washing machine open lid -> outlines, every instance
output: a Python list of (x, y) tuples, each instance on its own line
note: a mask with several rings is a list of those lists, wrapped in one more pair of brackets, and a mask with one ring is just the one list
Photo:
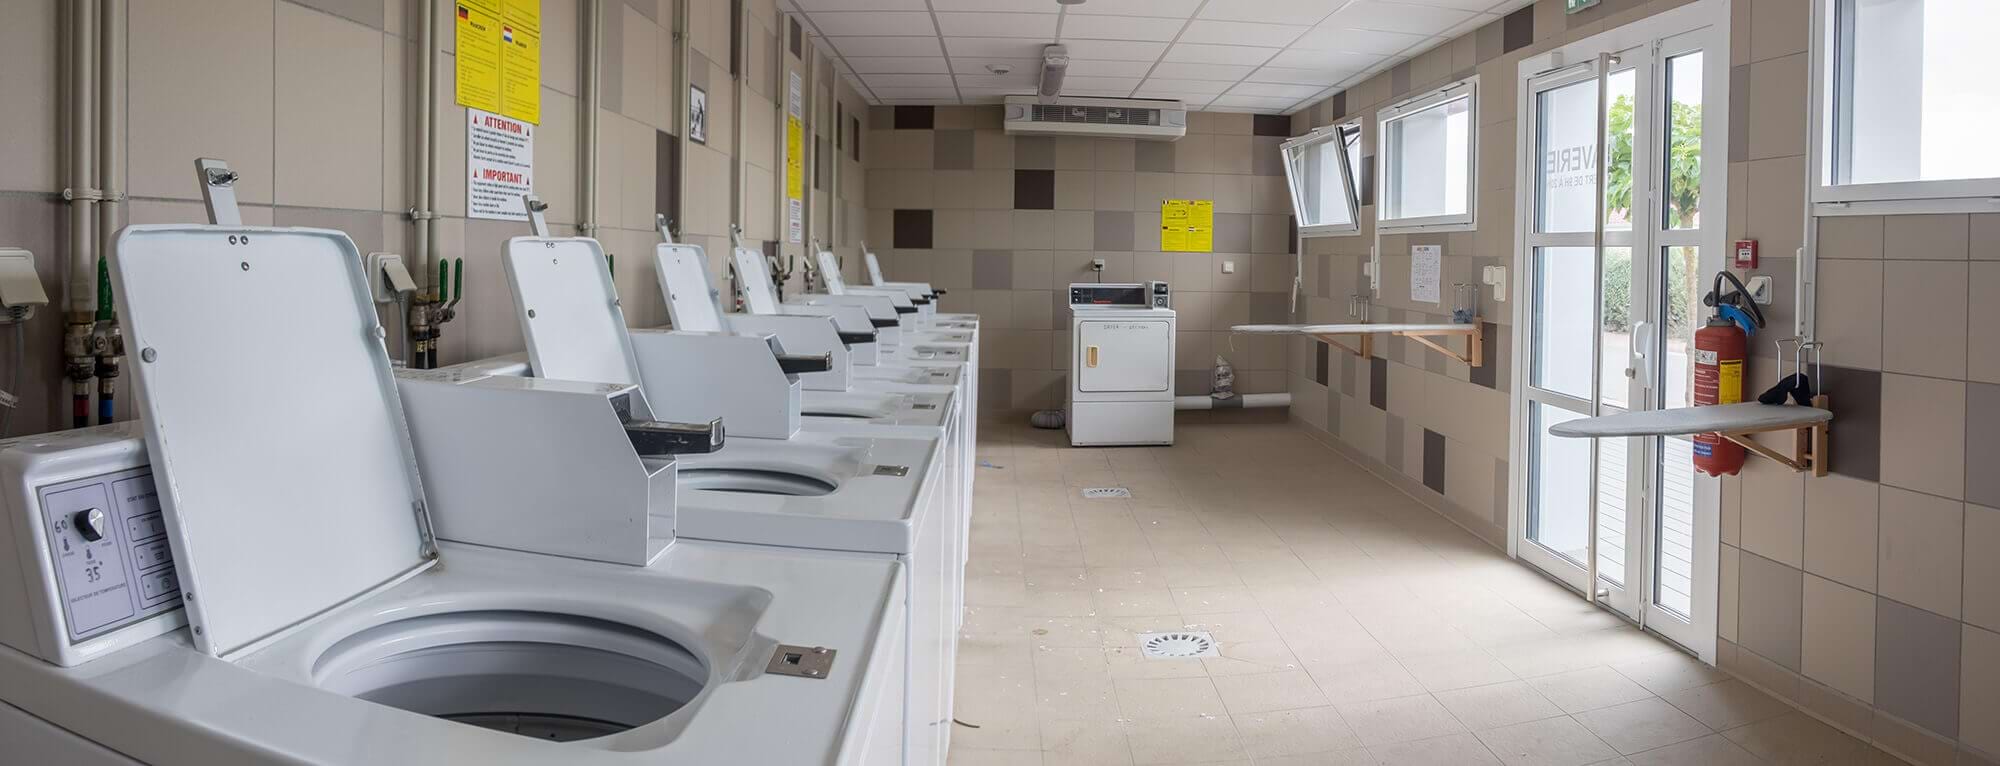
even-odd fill
[(774, 288), (769, 266), (761, 252), (747, 248), (733, 248), (732, 253), (732, 262), (743, 290), (746, 305), (751, 313), (762, 315), (778, 314), (779, 301)]
[(673, 328), (677, 330), (725, 333), (729, 332), (715, 290), (710, 287), (703, 250), (697, 245), (664, 243), (657, 246), (655, 256), (658, 280), (666, 300)]
[(596, 239), (519, 237), (508, 240), (503, 250), (503, 262), (535, 376), (603, 383), (640, 384), (641, 380), (629, 333), (604, 252)]
[(194, 644), (207, 654), (230, 658), (363, 596), (401, 581), (432, 565), (437, 558), (408, 431), (360, 256), (346, 234), (327, 230), (230, 226), (162, 225), (128, 227), (109, 260), (126, 334), (135, 352), (141, 414)]

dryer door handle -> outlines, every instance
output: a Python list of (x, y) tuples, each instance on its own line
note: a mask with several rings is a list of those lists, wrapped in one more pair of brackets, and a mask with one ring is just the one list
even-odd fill
[(1095, 368), (1098, 366), (1099, 351), (1099, 346), (1091, 345), (1086, 347), (1086, 367)]

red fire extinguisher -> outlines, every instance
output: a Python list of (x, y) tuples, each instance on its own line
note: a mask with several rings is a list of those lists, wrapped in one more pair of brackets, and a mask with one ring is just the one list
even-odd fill
[[(1694, 405), (1699, 406), (1737, 403), (1743, 401), (1743, 383), (1748, 337), (1765, 324), (1761, 311), (1748, 297), (1748, 291), (1733, 274), (1725, 270), (1718, 273), (1711, 291), (1704, 296), (1703, 303), (1715, 309), (1705, 326), (1696, 331), (1694, 350)], [(1745, 461), (1745, 449), (1713, 432), (1693, 436), (1693, 459), (1696, 469), (1713, 476), (1738, 474)], [(1733, 291), (1724, 294), (1722, 285), (1725, 279), (1735, 287)]]

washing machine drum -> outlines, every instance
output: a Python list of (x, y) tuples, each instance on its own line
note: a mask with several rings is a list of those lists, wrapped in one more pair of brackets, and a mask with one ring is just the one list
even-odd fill
[(660, 720), (692, 701), (708, 683), (708, 670), (700, 658), (678, 642), (630, 626), (585, 617), (532, 612), (463, 612), (395, 621), (351, 635), (325, 651), (315, 668), (316, 681), (322, 688), (415, 713), (547, 740), (574, 741), (613, 734)]

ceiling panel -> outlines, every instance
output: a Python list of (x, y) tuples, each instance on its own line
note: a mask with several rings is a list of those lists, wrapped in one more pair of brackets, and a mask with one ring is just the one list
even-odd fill
[(1012, 38), (962, 37), (947, 37), (944, 43), (951, 57), (974, 57), (1030, 59), (1039, 63), (1046, 41)]
[(873, 89), (904, 87), (925, 87), (948, 88), (953, 85), (952, 76), (948, 74), (863, 74), (861, 79)]
[(1199, 12), (1198, 17), (1204, 19), (1232, 20), (1295, 25), (1317, 21), (1345, 4), (1348, 0), (1224, 0), (1210, 2)]
[[(1171, 17), (1185, 19), (1195, 12), (1202, 5), (1202, 0), (1090, 0), (1082, 5), (1070, 6), (1066, 11), (1071, 15), (1107, 15)], [(1244, 0), (1223, 0), (1240, 2)]]
[(955, 99), (958, 91), (948, 86), (941, 88), (907, 87), (885, 88), (872, 88), (877, 97), (885, 99)]
[(817, 11), (924, 11), (928, 10), (925, 0), (790, 0), (792, 6), (808, 12)]
[(1170, 62), (1251, 65), (1262, 64), (1280, 50), (1276, 48), (1263, 48), (1225, 45), (1178, 43), (1170, 48), (1162, 60)]
[(1142, 78), (1130, 77), (1109, 77), (1067, 76), (1062, 88), (1065, 94), (1090, 95), (1111, 95), (1122, 96), (1127, 95), (1140, 84)]
[(1140, 91), (1160, 90), (1184, 93), (1211, 94), (1223, 93), (1231, 84), (1226, 82), (1163, 78), (1148, 78), (1141, 86)]
[(1293, 44), (1293, 48), (1311, 50), (1333, 50), (1386, 55), (1399, 53), (1427, 39), (1425, 35), (1386, 31), (1333, 27), (1324, 24), (1309, 31)]
[(846, 57), (846, 64), (854, 71), (864, 73), (944, 73), (949, 72), (946, 58), (938, 56), (924, 57)]
[[(930, 7), (937, 11), (1019, 12), (1055, 14), (1061, 7), (1052, 0), (930, 0)], [(1494, 0), (1480, 0), (1489, 3)]]
[(983, 72), (959, 74), (956, 78), (960, 87), (989, 88), (1011, 88), (1020, 94), (1036, 87), (1039, 79), (1039, 70), (1025, 71), (1017, 71), (1004, 75), (1000, 75)]
[(1296, 26), (1196, 19), (1189, 24), (1179, 39), (1183, 42), (1229, 44), (1271, 47), (1280, 47), (1290, 44), (1305, 32), (1310, 25)]
[(842, 57), (897, 56), (941, 56), (944, 52), (937, 37), (840, 37), (829, 39), (835, 49)]
[(1325, 86), (1329, 83), (1336, 83), (1359, 72), (1359, 69), (1344, 70), (1340, 69), (1301, 69), (1267, 66), (1258, 69), (1245, 79), (1249, 82)]
[(953, 57), (950, 60), (953, 71), (960, 74), (988, 74), (993, 73), (989, 67), (1006, 67), (1012, 72), (1039, 71), (1042, 59), (1014, 58)]
[(1152, 62), (1158, 60), (1168, 47), (1166, 43), (1158, 42), (1066, 39), (1062, 43), (1068, 48), (1071, 59), (1084, 59)]
[(1157, 78), (1169, 78), (1195, 80), (1218, 81), (1233, 83), (1240, 80), (1255, 70), (1255, 66), (1243, 65), (1198, 64), (1173, 62), (1161, 62), (1153, 68), (1151, 76)]
[(1436, 35), (1472, 17), (1473, 12), (1422, 5), (1391, 3), (1378, 0), (1361, 0), (1333, 14), (1321, 25), (1342, 28), (1367, 29), (1429, 35)]
[(1062, 27), (1062, 34), (1065, 39), (1074, 38), (1122, 40), (1172, 41), (1185, 25), (1185, 19), (1137, 17), (1094, 16), (1079, 15), (1065, 18)]
[(1384, 57), (1376, 54), (1355, 53), (1342, 51), (1327, 51), (1288, 49), (1277, 54), (1268, 62), (1268, 66), (1304, 69), (1363, 70), (1379, 63)]
[(829, 36), (857, 36), (866, 35), (889, 36), (936, 36), (936, 29), (930, 13), (922, 12), (820, 12), (809, 14), (809, 18), (822, 33)]
[(1280, 113), (1287, 110), (1295, 103), (1297, 99), (1230, 95), (1223, 95), (1214, 99), (1208, 107), (1212, 109), (1245, 110), (1263, 113)]
[(1058, 14), (940, 12), (935, 14), (940, 28), (946, 37), (965, 36), (1031, 38), (1042, 42), (1055, 38)]
[(1078, 59), (1072, 55), (1069, 72), (1069, 77), (1084, 76), (1121, 77), (1144, 77), (1150, 70), (1154, 62), (1148, 61), (1118, 61)]
[(1325, 86), (1306, 84), (1289, 84), (1245, 82), (1234, 86), (1227, 93), (1233, 96), (1252, 96), (1276, 98), (1288, 98), (1295, 101), (1313, 96), (1325, 89)]

